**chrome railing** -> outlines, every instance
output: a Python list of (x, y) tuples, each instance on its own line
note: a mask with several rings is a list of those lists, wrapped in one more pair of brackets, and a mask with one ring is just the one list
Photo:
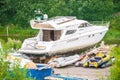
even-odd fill
[(89, 20), (90, 24), (97, 26), (102, 26), (109, 27), (110, 23), (109, 21), (90, 21)]

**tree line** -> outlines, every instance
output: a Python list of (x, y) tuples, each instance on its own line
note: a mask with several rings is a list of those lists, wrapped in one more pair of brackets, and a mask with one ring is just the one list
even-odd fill
[(1, 0), (0, 3), (0, 25), (7, 25), (11, 24), (18, 25), (21, 27), (29, 27), (29, 23), (30, 19), (34, 18), (34, 10), (39, 9), (44, 13), (48, 14), (49, 17), (60, 16), (76, 16), (77, 18), (91, 21), (92, 20), (105, 20), (110, 19), (113, 14), (119, 12), (120, 10), (120, 1), (118, 0)]

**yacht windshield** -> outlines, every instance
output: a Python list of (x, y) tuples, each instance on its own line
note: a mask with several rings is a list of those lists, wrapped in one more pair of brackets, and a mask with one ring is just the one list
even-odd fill
[(87, 27), (91, 26), (91, 24), (87, 23), (81, 23), (78, 28)]

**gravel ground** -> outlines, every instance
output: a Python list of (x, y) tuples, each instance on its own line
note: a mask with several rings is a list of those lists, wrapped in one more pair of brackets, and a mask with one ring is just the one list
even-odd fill
[(89, 80), (97, 80), (101, 78), (106, 78), (109, 74), (109, 67), (105, 68), (85, 68), (81, 67), (67, 66), (68, 67), (60, 68), (55, 68), (54, 70), (56, 75), (57, 74), (61, 74), (67, 76), (72, 76), (81, 78), (85, 78)]

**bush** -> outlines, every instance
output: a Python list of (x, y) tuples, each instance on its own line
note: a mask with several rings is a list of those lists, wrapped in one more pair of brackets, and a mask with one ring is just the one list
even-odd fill
[(29, 78), (27, 78), (27, 74), (26, 76), (27, 70), (25, 69), (20, 69), (19, 64), (17, 63), (13, 63), (15, 64), (11, 66), (13, 67), (10, 67), (10, 63), (7, 59), (6, 61), (7, 55), (5, 52), (1, 52), (0, 50), (0, 56), (1, 54), (0, 59), (0, 80), (32, 80)]
[(0, 44), (1, 42), (0, 46), (5, 47), (5, 41), (2, 39), (0, 39)]
[(1, 45), (4, 51), (5, 50), (11, 50), (12, 48), (16, 50), (17, 50), (21, 47), (22, 43), (20, 40), (19, 40), (8, 38), (7, 42), (6, 42), (2, 39), (0, 39)]
[(22, 43), (21, 42), (20, 40), (16, 40), (14, 39), (8, 38), (8, 40), (6, 44), (6, 49), (12, 49), (10, 48), (16, 49), (16, 50), (20, 48)]
[(108, 78), (108, 80), (120, 80), (120, 46), (118, 47), (113, 49), (112, 54), (115, 58), (114, 64), (111, 68), (110, 70), (110, 74)]

